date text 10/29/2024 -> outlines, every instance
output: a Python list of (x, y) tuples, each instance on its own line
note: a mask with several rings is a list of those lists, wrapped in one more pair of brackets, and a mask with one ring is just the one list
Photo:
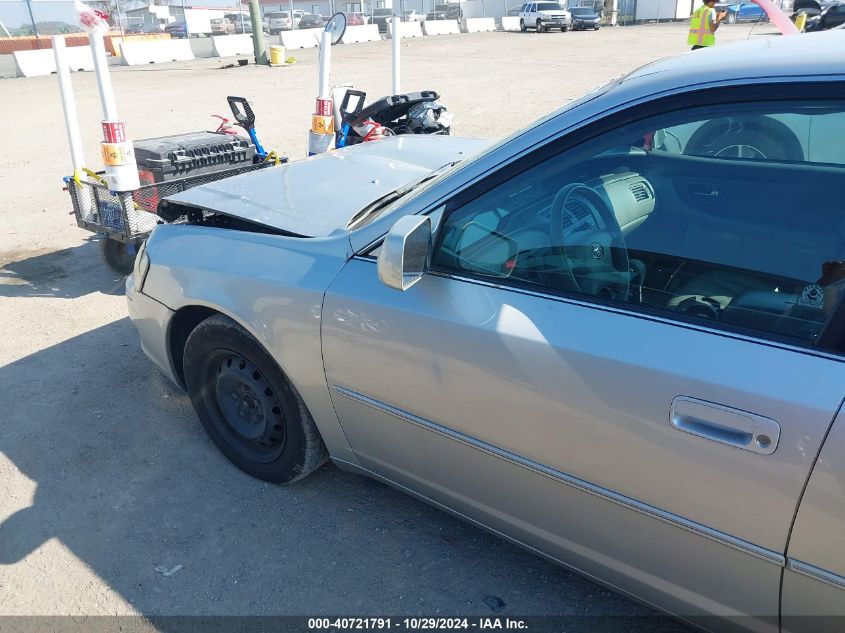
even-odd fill
[(523, 620), (512, 618), (496, 617), (455, 618), (437, 617), (352, 617), (346, 618), (339, 617), (335, 618), (308, 618), (308, 629), (313, 631), (352, 630), (396, 630), (400, 631), (423, 630), (437, 631), (454, 630), (527, 630), (529, 625)]

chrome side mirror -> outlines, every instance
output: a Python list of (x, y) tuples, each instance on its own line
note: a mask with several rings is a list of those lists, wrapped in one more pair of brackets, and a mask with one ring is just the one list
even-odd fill
[(428, 216), (410, 215), (401, 218), (395, 223), (387, 234), (381, 246), (377, 261), (378, 274), (381, 282), (389, 287), (403, 291), (408, 289), (421, 279), (427, 267), (432, 238), (431, 222)]

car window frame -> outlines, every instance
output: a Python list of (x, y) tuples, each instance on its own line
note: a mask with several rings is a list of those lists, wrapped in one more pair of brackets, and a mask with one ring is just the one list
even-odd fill
[[(421, 213), (425, 215), (444, 208), (437, 225), (440, 230), (450, 216), (474, 200), (531, 168), (580, 144), (629, 124), (682, 109), (687, 109), (710, 105), (787, 101), (845, 101), (845, 81), (838, 87), (830, 82), (802, 82), (789, 84), (758, 84), (751, 86), (734, 86), (693, 91), (653, 100), (601, 118), (550, 141), (496, 170)], [(704, 325), (698, 319), (663, 309), (621, 302), (569, 291), (549, 288), (510, 278), (494, 278), (469, 271), (462, 271), (431, 265), (426, 272), (439, 276), (572, 302), (675, 324), (700, 328), (717, 333), (737, 335), (763, 343), (789, 347), (794, 350), (838, 358), (845, 355), (845, 300), (841, 300), (823, 330), (815, 347), (800, 346), (793, 338), (719, 322), (715, 327)], [(438, 230), (434, 236), (429, 261), (441, 244), (444, 232)], [(366, 252), (374, 251), (380, 246), (381, 240)]]

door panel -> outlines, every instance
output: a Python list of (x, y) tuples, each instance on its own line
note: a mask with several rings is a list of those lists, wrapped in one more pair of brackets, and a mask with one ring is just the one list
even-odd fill
[[(351, 446), (363, 465), (507, 532), (562, 557), (583, 556), (585, 567), (621, 574), (620, 586), (633, 591), (643, 574), (664, 593), (694, 608), (712, 608), (725, 614), (749, 604), (757, 613), (776, 614), (781, 561), (794, 508), (812, 460), (842, 395), (845, 365), (812, 355), (584, 305), (428, 274), (411, 291), (400, 293), (380, 284), (373, 261), (355, 259), (340, 273), (326, 294), (323, 325), (324, 357), (329, 384), (373, 400), (369, 403), (333, 392), (333, 400)], [(675, 428), (670, 420), (670, 404), (679, 395), (749, 412), (780, 424), (781, 440), (774, 454), (766, 455), (737, 449)], [(756, 600), (745, 604), (749, 577), (720, 574), (721, 584), (701, 583), (707, 558), (690, 558), (686, 566), (676, 562), (699, 546), (711, 554), (715, 545), (721, 560), (754, 576)], [(388, 405), (445, 430), (446, 435), (413, 423), (380, 405)], [(647, 519), (640, 539), (630, 531)], [(585, 482), (593, 493), (573, 492)], [(596, 501), (597, 489), (614, 493)], [(629, 508), (644, 503), (646, 514)], [(667, 512), (670, 524), (654, 517)]]
[[(744, 613), (777, 614), (780, 571), (778, 564), (739, 552), (720, 543), (590, 493), (551, 476), (444, 435), (391, 414), (380, 412), (358, 400), (334, 392), (333, 396), (342, 418), (353, 431), (351, 441), (361, 448), (357, 456), (366, 467), (441, 504), (499, 534), (503, 534), (555, 560), (657, 606), (685, 616), (702, 616), (715, 613), (733, 617)], [(736, 621), (756, 631), (776, 632), (773, 620), (741, 618)], [(729, 622), (720, 622), (720, 630), (733, 630)], [(434, 398), (435, 389), (425, 391)]]
[[(789, 565), (784, 577), (782, 605), (786, 631), (841, 631), (845, 615), (845, 495), (845, 468), (842, 463), (845, 452), (845, 415), (839, 413), (819, 456), (802, 499), (792, 532), (787, 553)], [(810, 618), (806, 616), (829, 616), (825, 618)]]

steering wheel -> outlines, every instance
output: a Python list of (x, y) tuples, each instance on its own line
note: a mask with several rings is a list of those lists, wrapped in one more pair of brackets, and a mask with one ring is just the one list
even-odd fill
[[(579, 292), (590, 295), (627, 299), (632, 276), (625, 243), (618, 221), (610, 207), (594, 189), (582, 183), (572, 183), (562, 188), (554, 198), (549, 215), (551, 243), (567, 264), (570, 281)], [(564, 234), (564, 217), (568, 219), (567, 226), (573, 223), (567, 207), (574, 203), (588, 211), (592, 217), (591, 227), (568, 234)]]

